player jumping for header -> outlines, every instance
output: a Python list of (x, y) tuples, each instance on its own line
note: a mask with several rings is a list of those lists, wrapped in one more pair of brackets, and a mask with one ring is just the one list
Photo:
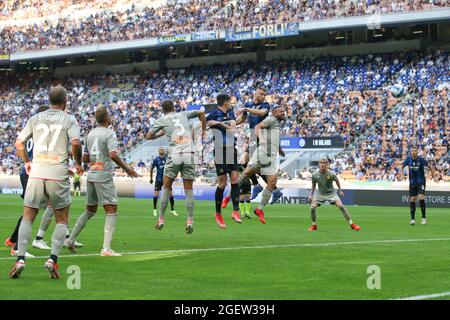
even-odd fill
[(214, 140), (214, 154), (217, 178), (217, 186), (215, 194), (215, 219), (219, 227), (223, 229), (226, 227), (221, 211), (224, 191), (227, 183), (227, 175), (230, 175), (231, 187), (231, 196), (233, 207), (232, 219), (236, 222), (242, 223), (239, 205), (239, 185), (238, 183), (240, 166), (237, 159), (237, 155), (235, 131), (236, 126), (244, 122), (246, 117), (241, 117), (237, 120), (231, 106), (231, 97), (226, 94), (219, 94), (217, 97), (217, 103), (218, 107), (210, 112), (206, 118), (207, 124), (212, 129)]
[[(255, 92), (252, 101), (245, 103), (242, 116), (244, 120), (247, 119), (249, 124), (250, 134), (250, 140), (248, 145), (250, 158), (252, 157), (258, 146), (258, 138), (256, 134), (256, 126), (269, 116), (271, 107), (269, 103), (266, 100), (267, 89), (261, 85), (259, 83)], [(263, 191), (263, 187), (259, 183), (256, 174), (254, 173), (248, 178), (251, 180), (253, 187), (250, 200), (254, 199)], [(282, 197), (283, 193), (275, 186), (270, 204), (274, 204)], [(222, 208), (226, 208), (231, 198), (231, 193), (223, 198)], [(285, 155), (284, 151), (281, 148), (277, 151), (283, 158)], [(267, 183), (265, 175), (260, 174), (261, 178)]]
[(251, 157), (247, 167), (239, 179), (239, 184), (241, 185), (251, 176), (256, 173), (265, 176), (267, 181), (266, 188), (263, 190), (261, 200), (257, 208), (254, 212), (262, 223), (266, 223), (263, 210), (269, 201), (273, 192), (277, 187), (277, 161), (276, 156), (280, 149), (280, 145), (281, 131), (280, 127), (281, 121), (286, 119), (285, 109), (284, 105), (272, 107), (271, 111), (272, 115), (268, 117), (255, 126), (255, 133), (259, 139), (259, 143), (257, 148)]
[(161, 196), (160, 213), (158, 222), (155, 228), (160, 231), (163, 227), (165, 222), (165, 211), (167, 206), (169, 195), (172, 190), (172, 185), (174, 180), (180, 171), (183, 179), (188, 217), (185, 230), (187, 234), (193, 233), (193, 213), (194, 205), (193, 182), (195, 178), (194, 144), (189, 119), (198, 117), (201, 121), (202, 139), (204, 136), (206, 125), (206, 121), (204, 111), (195, 111), (175, 112), (175, 104), (171, 100), (167, 100), (162, 103), (162, 108), (163, 116), (158, 119), (146, 136), (147, 140), (156, 139), (165, 135), (169, 140), (170, 145), (164, 172), (163, 185)]

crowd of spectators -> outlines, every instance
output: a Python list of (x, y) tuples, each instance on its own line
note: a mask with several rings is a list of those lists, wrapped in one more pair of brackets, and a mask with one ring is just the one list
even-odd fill
[[(145, 133), (161, 115), (160, 102), (165, 99), (174, 99), (178, 110), (215, 102), (215, 98), (219, 92), (225, 92), (234, 97), (233, 105), (237, 113), (252, 97), (256, 83), (262, 83), (267, 89), (267, 100), (273, 105), (285, 104), (289, 119), (282, 124), (283, 136), (341, 136), (347, 145), (356, 143), (355, 154), (336, 159), (332, 169), (339, 173), (351, 173), (358, 179), (376, 180), (391, 179), (399, 165), (398, 161), (406, 156), (410, 143), (419, 144), (426, 158), (443, 161), (448, 153), (449, 121), (450, 117), (448, 88), (450, 81), (450, 55), (442, 50), (428, 53), (416, 52), (345, 57), (326, 57), (314, 59), (272, 62), (264, 65), (243, 64), (221, 65), (155, 72), (124, 74), (93, 75), (76, 78), (53, 79), (35, 74), (22, 75), (9, 78), (3, 76), (0, 80), (0, 161), (4, 170), (14, 171), (18, 163), (13, 147), (15, 137), (32, 113), (39, 105), (48, 103), (47, 96), (50, 85), (60, 83), (69, 89), (69, 112), (75, 115), (81, 126), (83, 137), (95, 125), (93, 116), (96, 105), (101, 103), (108, 107), (113, 117), (113, 125), (122, 150), (128, 150), (143, 140)], [(409, 89), (409, 94), (401, 100), (390, 97), (390, 85), (400, 82)], [(210, 138), (203, 155), (204, 164), (211, 165), (212, 146)], [(237, 135), (241, 146), (248, 130), (246, 126), (241, 126)], [(91, 100), (97, 95), (101, 95), (102, 100)], [(384, 120), (381, 125), (375, 122), (384, 116)]]
[(130, 0), (9, 0), (0, 2), (0, 21), (13, 20), (26, 20), (45, 17), (55, 16), (64, 16), (79, 10), (84, 10), (97, 11), (128, 4), (136, 1)]
[(406, 177), (406, 173), (402, 168), (402, 162), (408, 154), (412, 145), (418, 146), (421, 154), (433, 167), (437, 168), (438, 175), (437, 180), (442, 180), (445, 176), (449, 176), (450, 150), (448, 139), (450, 132), (448, 122), (450, 118), (448, 88), (444, 90), (429, 90), (408, 96), (400, 107), (386, 117), (382, 124), (376, 125), (373, 132), (368, 135), (356, 145), (356, 152), (352, 154), (347, 154), (337, 158), (333, 162), (332, 167), (335, 172), (346, 176), (353, 177), (357, 180), (368, 181), (378, 181), (382, 180), (393, 181), (403, 181)]
[(191, 33), (197, 31), (224, 30), (228, 28), (243, 27), (268, 23), (277, 23), (293, 21), (311, 21), (321, 19), (338, 18), (378, 13), (383, 14), (387, 13), (450, 7), (450, 0), (276, 0), (272, 1), (262, 0), (237, 1), (233, 0), (163, 0), (147, 2), (136, 0), (114, 0), (110, 1), (100, 0), (93, 1), (83, 0), (14, 0), (16, 1), (0, 1), (0, 54), (8, 54), (16, 52), (43, 50), (53, 48), (78, 46), (98, 43)]

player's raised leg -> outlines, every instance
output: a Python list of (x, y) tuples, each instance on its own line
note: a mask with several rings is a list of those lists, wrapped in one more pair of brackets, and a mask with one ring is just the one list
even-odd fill
[(267, 184), (265, 189), (263, 190), (260, 202), (259, 203), (257, 208), (254, 212), (258, 217), (261, 222), (265, 225), (266, 221), (264, 217), (264, 208), (268, 203), (272, 196), (273, 190), (275, 189), (277, 180), (277, 176), (275, 175), (268, 175), (266, 176), (267, 180)]
[(249, 178), (252, 184), (252, 191), (250, 199), (253, 200), (263, 191), (263, 187), (259, 184), (258, 179), (255, 173), (251, 175), (250, 174)]
[[(275, 187), (272, 193), (272, 197), (269, 203), (271, 205), (276, 203), (283, 195), (283, 194), (275, 185)], [(252, 200), (257, 197), (258, 194), (263, 190), (262, 186), (259, 185), (256, 189), (258, 192), (251, 197), (251, 201)], [(264, 182), (267, 184), (267, 179), (266, 175), (260, 175)], [(252, 180), (252, 177), (249, 179)], [(255, 175), (254, 175), (255, 177), (257, 176)]]
[[(250, 177), (256, 173), (259, 168), (255, 163), (255, 165), (249, 164), (249, 165), (244, 171), (239, 178), (239, 185), (241, 189), (249, 178)], [(260, 207), (264, 208), (264, 207), (268, 202), (271, 196), (271, 193), (268, 189), (265, 194), (263, 193), (264, 197), (262, 197), (261, 201), (257, 208), (254, 212), (258, 217), (262, 223), (265, 223), (264, 214), (262, 210)], [(268, 193), (270, 194), (268, 198), (267, 199)], [(276, 180), (275, 183), (276, 185)]]
[(278, 200), (282, 198), (283, 194), (281, 190), (275, 186), (275, 189), (273, 191), (272, 198), (269, 204), (275, 204)]

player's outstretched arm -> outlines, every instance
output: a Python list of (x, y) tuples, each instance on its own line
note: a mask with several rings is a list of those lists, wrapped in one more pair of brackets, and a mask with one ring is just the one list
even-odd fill
[(210, 127), (216, 126), (220, 126), (227, 130), (231, 130), (235, 128), (236, 126), (236, 121), (231, 121), (229, 125), (228, 125), (223, 122), (218, 121), (214, 120), (210, 120), (205, 124)]
[(77, 173), (81, 175), (83, 173), (82, 162), (82, 145), (80, 140), (78, 139), (73, 139), (71, 140), (72, 150), (72, 154), (76, 164), (75, 163), (75, 167), (77, 171)]
[(109, 154), (110, 157), (112, 161), (113, 161), (127, 173), (131, 178), (136, 178), (140, 176), (135, 172), (133, 168), (130, 167), (121, 159), (116, 151), (111, 151)]
[(264, 116), (268, 113), (268, 109), (259, 109), (247, 108), (243, 108), (244, 112), (247, 112), (259, 117), (263, 117)]
[(164, 130), (160, 130), (159, 132), (155, 132), (149, 131), (146, 136), (147, 141), (148, 140), (152, 140), (157, 139), (161, 137), (165, 134)]
[(267, 128), (267, 126), (265, 122), (264, 121), (255, 126), (255, 132), (256, 136), (260, 139), (261, 142), (263, 138), (261, 135), (261, 130)]
[(25, 170), (28, 175), (31, 169), (31, 162), (26, 151), (25, 142), (19, 139), (17, 139), (15, 143), (15, 146), (17, 151), (17, 155), (22, 159), (25, 164)]

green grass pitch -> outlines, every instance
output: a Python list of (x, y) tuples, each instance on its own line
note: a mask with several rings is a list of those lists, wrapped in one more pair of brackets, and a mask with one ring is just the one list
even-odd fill
[[(238, 299), (389, 299), (446, 292), (450, 291), (450, 250), (450, 213), (448, 209), (428, 209), (429, 225), (420, 226), (420, 210), (417, 210), (417, 226), (409, 226), (409, 208), (348, 206), (354, 221), (362, 226), (361, 232), (350, 230), (337, 207), (323, 206), (317, 210), (319, 230), (313, 233), (306, 231), (310, 223), (308, 206), (302, 205), (269, 205), (266, 209), (267, 224), (263, 225), (254, 217), (239, 224), (232, 221), (230, 208), (224, 211), (227, 230), (218, 229), (213, 216), (213, 202), (195, 202), (194, 234), (184, 234), (185, 210), (183, 201), (176, 201), (176, 208), (181, 216), (173, 218), (168, 211), (165, 228), (159, 232), (153, 228), (157, 219), (153, 217), (151, 199), (120, 199), (119, 216), (113, 247), (117, 251), (126, 254), (120, 258), (99, 257), (103, 238), (104, 213), (100, 210), (77, 239), (85, 245), (73, 256), (64, 248), (59, 259), (61, 280), (49, 280), (43, 265), (49, 252), (30, 248), (30, 252), (40, 258), (27, 260), (27, 267), (20, 279), (8, 279), (8, 273), (15, 260), (9, 254), (9, 248), (2, 245), (0, 249), (0, 299)], [(0, 241), (9, 236), (22, 210), (20, 198), (16, 195), (0, 195)], [(81, 271), (81, 290), (67, 289), (67, 267), (77, 265)], [(368, 289), (367, 282), (371, 275), (366, 271), (371, 264), (380, 267), (381, 289)], [(74, 225), (84, 206), (84, 198), (76, 198), (72, 204), (70, 226)], [(54, 225), (52, 222), (45, 239), (50, 244)], [(41, 221), (39, 215), (33, 229), (33, 238)]]

